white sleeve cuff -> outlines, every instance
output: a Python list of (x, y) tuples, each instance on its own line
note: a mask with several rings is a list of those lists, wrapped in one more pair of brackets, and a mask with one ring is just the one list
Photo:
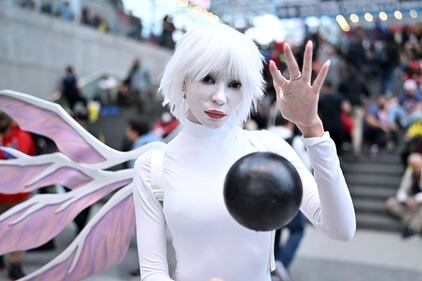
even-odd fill
[(308, 147), (316, 145), (325, 141), (331, 141), (330, 135), (328, 131), (326, 131), (322, 137), (314, 137), (306, 138), (302, 136), (302, 139), (306, 147)]

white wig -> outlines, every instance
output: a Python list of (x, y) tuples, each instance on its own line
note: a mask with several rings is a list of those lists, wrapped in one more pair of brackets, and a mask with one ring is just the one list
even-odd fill
[(242, 104), (237, 113), (235, 122), (242, 124), (249, 116), (252, 107), (256, 110), (257, 102), (263, 95), (264, 82), (262, 74), (263, 62), (263, 58), (254, 42), (241, 33), (226, 25), (222, 24), (211, 24), (204, 27), (198, 27), (186, 33), (177, 44), (175, 52), (166, 67), (161, 80), (159, 91), (164, 97), (163, 105), (169, 105), (171, 112), (179, 121), (185, 122), (188, 111), (188, 106), (182, 91), (184, 81), (199, 81), (209, 74), (221, 74), (232, 79), (240, 81), (242, 89), (244, 95)]

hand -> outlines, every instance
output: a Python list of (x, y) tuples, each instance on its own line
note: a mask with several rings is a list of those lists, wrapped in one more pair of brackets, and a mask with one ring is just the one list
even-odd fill
[(302, 132), (305, 137), (321, 136), (325, 133), (322, 124), (317, 112), (319, 95), (323, 83), (328, 72), (330, 61), (326, 62), (321, 68), (313, 84), (311, 84), (312, 64), (312, 58), (313, 46), (310, 40), (305, 47), (302, 74), (300, 71), (289, 44), (285, 45), (284, 51), (290, 79), (286, 79), (277, 68), (272, 60), (269, 66), (277, 96), (277, 103), (280, 111), (283, 117), (296, 124)]

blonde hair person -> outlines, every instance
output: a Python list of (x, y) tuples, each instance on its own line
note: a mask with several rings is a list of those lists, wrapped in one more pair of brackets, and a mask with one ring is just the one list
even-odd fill
[[(165, 69), (159, 90), (172, 112), (182, 124), (181, 132), (160, 151), (149, 151), (136, 160), (134, 180), (134, 202), (136, 217), (139, 261), (142, 281), (191, 281), (219, 279), (227, 281), (270, 281), (274, 267), (273, 246), (274, 232), (256, 232), (239, 225), (230, 215), (224, 205), (223, 182), (228, 170), (235, 161), (247, 154), (257, 151), (269, 151), (283, 156), (293, 164), (299, 173), (303, 186), (303, 195), (300, 210), (316, 227), (333, 239), (352, 240), (356, 226), (353, 204), (339, 164), (334, 143), (324, 129), (317, 113), (318, 96), (329, 67), (329, 63), (324, 64), (315, 81), (311, 84), (312, 42), (306, 45), (304, 57), (304, 67), (300, 70), (287, 43), (285, 52), (290, 78), (283, 77), (272, 61), (269, 65), (277, 95), (278, 107), (284, 117), (295, 123), (302, 132), (315, 176), (310, 173), (293, 149), (280, 137), (268, 131), (247, 131), (241, 128), (251, 110), (263, 95), (262, 57), (256, 45), (243, 34), (221, 23), (189, 30), (178, 43), (174, 54)], [(174, 273), (170, 273), (167, 255), (167, 232), (171, 235), (177, 261)], [(156, 197), (157, 186), (163, 191), (163, 202), (159, 202)]]

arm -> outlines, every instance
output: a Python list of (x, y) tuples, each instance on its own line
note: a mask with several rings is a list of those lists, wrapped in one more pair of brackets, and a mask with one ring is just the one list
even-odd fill
[(305, 169), (298, 166), (298, 171), (301, 177), (304, 190), (301, 209), (314, 225), (323, 230), (329, 237), (341, 240), (349, 240), (353, 237), (356, 227), (356, 222), (353, 204), (342, 172), (339, 163), (334, 143), (324, 131), (322, 123), (317, 113), (319, 94), (329, 68), (329, 61), (323, 65), (314, 82), (311, 85), (312, 59), (313, 46), (309, 41), (305, 48), (302, 72), (300, 71), (289, 45), (285, 45), (286, 60), (290, 76), (289, 81), (277, 69), (273, 62), (269, 65), (277, 95), (277, 103), (281, 113), (287, 119), (295, 123), (302, 132), (314, 172), (315, 178)]
[(351, 239), (355, 233), (356, 225), (355, 213), (349, 191), (340, 167), (334, 142), (329, 137), (328, 133), (325, 133), (323, 137), (311, 138), (303, 138), (304, 143), (308, 150), (308, 155), (311, 163), (314, 169), (314, 177), (308, 170), (293, 149), (286, 143), (276, 136), (267, 136), (273, 149), (271, 151), (279, 154), (286, 158), (293, 164), (300, 175), (303, 187), (303, 195), (300, 209), (313, 225), (322, 231), (328, 236), (333, 239), (346, 241)]
[(367, 114), (365, 118), (366, 123), (370, 126), (376, 128), (383, 129), (383, 128), (380, 123), (373, 115), (369, 114)]
[(169, 276), (167, 258), (166, 233), (166, 227), (165, 220), (161, 205), (154, 196), (151, 188), (150, 169), (151, 153), (146, 153), (137, 160), (135, 164), (134, 185), (133, 193), (136, 218), (136, 230), (139, 260), (141, 275), (143, 281), (173, 281)]
[(314, 169), (314, 180), (305, 178), (304, 185), (304, 196), (302, 204), (304, 211), (313, 224), (327, 234), (330, 238), (347, 241), (353, 238), (356, 228), (356, 221), (354, 209), (351, 197), (345, 180), (343, 175), (337, 155), (335, 145), (327, 132), (323, 137), (308, 138), (304, 138), (304, 142), (308, 150), (308, 154)]

